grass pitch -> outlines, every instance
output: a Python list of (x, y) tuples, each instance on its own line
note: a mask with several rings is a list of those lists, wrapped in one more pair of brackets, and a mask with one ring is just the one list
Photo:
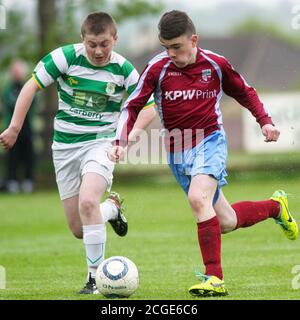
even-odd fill
[[(130, 299), (160, 300), (195, 299), (188, 294), (187, 289), (197, 281), (194, 275), (194, 269), (203, 270), (197, 239), (197, 229), (184, 193), (171, 177), (163, 177), (141, 182), (121, 183), (115, 182), (114, 187), (126, 200), (129, 232), (125, 238), (118, 238), (108, 224), (107, 235), (106, 257), (123, 254), (133, 260), (138, 267), (140, 275), (140, 285), (136, 293)], [(85, 256), (82, 241), (75, 239), (68, 229), (57, 191), (37, 192), (32, 195), (0, 195), (0, 264), (6, 269), (6, 289), (0, 290), (0, 300), (27, 300), (45, 299), (90, 300), (105, 299), (101, 296), (85, 296), (75, 294), (85, 283), (86, 271)], [(292, 270), (296, 265), (300, 265), (299, 240), (293, 241), (286, 239), (278, 226), (270, 219), (249, 228), (236, 231), (222, 236), (222, 254), (225, 279), (230, 295), (219, 299), (300, 299), (300, 294), (300, 284)], [(298, 180), (282, 180), (254, 181), (243, 180), (233, 181), (223, 190), (230, 202), (245, 200), (256, 200), (269, 198), (275, 189), (283, 189), (290, 194), (290, 208), (300, 222), (300, 186)]]

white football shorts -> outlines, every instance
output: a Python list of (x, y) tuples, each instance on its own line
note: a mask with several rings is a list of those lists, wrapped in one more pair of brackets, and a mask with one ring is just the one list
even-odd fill
[(61, 200), (64, 200), (79, 194), (80, 187), (83, 175), (86, 173), (94, 172), (104, 177), (107, 182), (107, 190), (110, 191), (112, 183), (115, 163), (110, 160), (107, 154), (112, 146), (111, 141), (102, 141), (97, 140), (89, 142), (77, 146), (64, 144), (63, 148), (52, 147), (53, 160), (56, 176), (56, 180)]

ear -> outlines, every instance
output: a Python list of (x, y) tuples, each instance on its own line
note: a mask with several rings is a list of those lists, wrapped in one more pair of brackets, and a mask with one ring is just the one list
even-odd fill
[(84, 38), (82, 34), (81, 33), (80, 37), (83, 43), (84, 39)]
[(194, 47), (192, 48), (197, 47), (198, 43), (198, 35), (197, 34), (193, 34), (191, 37), (192, 43), (192, 47)]

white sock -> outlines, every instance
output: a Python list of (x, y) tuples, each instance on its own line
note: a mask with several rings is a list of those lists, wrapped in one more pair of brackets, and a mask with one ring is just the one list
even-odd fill
[(91, 274), (91, 277), (95, 278), (96, 271), (98, 266), (104, 259), (105, 248), (106, 236), (106, 228), (105, 224), (98, 224), (94, 225), (83, 225), (83, 242), (85, 246), (86, 253), (86, 257), (88, 269), (88, 275)]
[(118, 210), (116, 206), (113, 201), (107, 199), (106, 201), (100, 204), (100, 211), (102, 215), (104, 223), (105, 223), (109, 220), (112, 220), (116, 218), (117, 216)]

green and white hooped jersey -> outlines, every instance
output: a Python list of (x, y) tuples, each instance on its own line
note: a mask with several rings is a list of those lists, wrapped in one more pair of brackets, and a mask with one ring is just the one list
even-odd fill
[[(115, 52), (112, 52), (110, 63), (108, 65), (101, 67), (94, 66), (88, 61), (85, 48), (83, 43), (64, 46), (56, 49), (44, 57), (37, 65), (33, 73), (33, 77), (40, 88), (45, 88), (57, 80), (57, 85), (59, 101), (58, 108), (54, 121), (54, 143), (58, 148), (60, 144), (76, 144), (97, 139), (113, 139), (115, 135), (120, 111), (126, 92), (129, 96), (135, 88), (139, 77), (138, 73), (131, 63), (123, 57)], [(154, 105), (153, 100), (146, 105)]]

